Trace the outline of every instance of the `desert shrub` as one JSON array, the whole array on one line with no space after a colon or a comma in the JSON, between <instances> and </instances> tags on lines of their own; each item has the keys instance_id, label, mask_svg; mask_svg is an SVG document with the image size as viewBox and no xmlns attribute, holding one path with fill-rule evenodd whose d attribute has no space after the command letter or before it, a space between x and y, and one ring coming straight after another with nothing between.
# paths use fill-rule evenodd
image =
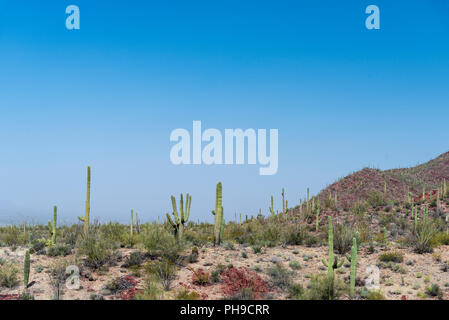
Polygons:
<instances>
[{"instance_id":1,"label":"desert shrub","mask_svg":"<svg viewBox=\"0 0 449 320\"><path fill-rule=\"evenodd\" d=\"M252 300L256 299L256 295L255 294L251 288L242 288L236 293L230 296L226 296L225 299L228 300Z\"/></svg>"},{"instance_id":2,"label":"desert shrub","mask_svg":"<svg viewBox=\"0 0 449 320\"><path fill-rule=\"evenodd\" d=\"M185 244L180 241L177 241L175 237L162 227L155 225L154 224L152 229L147 231L144 237L144 245L149 254L154 257L161 257L169 260L174 263L178 261L180 257L180 253L183 249Z\"/></svg>"},{"instance_id":3,"label":"desert shrub","mask_svg":"<svg viewBox=\"0 0 449 320\"><path fill-rule=\"evenodd\" d=\"M198 300L202 297L195 291L190 291L185 288L181 288L176 294L175 296L175 300Z\"/></svg>"},{"instance_id":4,"label":"desert shrub","mask_svg":"<svg viewBox=\"0 0 449 320\"><path fill-rule=\"evenodd\" d=\"M334 247L334 251L338 253L339 254L343 254L349 252L352 246L353 242L353 234L350 228L345 225L341 224L338 224L334 229L334 241L333 239Z\"/></svg>"},{"instance_id":5,"label":"desert shrub","mask_svg":"<svg viewBox=\"0 0 449 320\"><path fill-rule=\"evenodd\" d=\"M197 247L193 247L192 250L192 252L188 255L187 260L190 263L194 263L198 261L199 253L198 249Z\"/></svg>"},{"instance_id":6,"label":"desert shrub","mask_svg":"<svg viewBox=\"0 0 449 320\"><path fill-rule=\"evenodd\" d=\"M307 235L305 239L305 244L307 247L311 247L316 245L320 242L319 241L318 237L313 236L309 235Z\"/></svg>"},{"instance_id":7,"label":"desert shrub","mask_svg":"<svg viewBox=\"0 0 449 320\"><path fill-rule=\"evenodd\" d=\"M140 266L144 261L144 254L143 254L140 252L131 252L129 256L126 259L122 266L122 267L127 268L133 267L136 266Z\"/></svg>"},{"instance_id":8,"label":"desert shrub","mask_svg":"<svg viewBox=\"0 0 449 320\"><path fill-rule=\"evenodd\" d=\"M89 236L81 241L79 248L79 253L85 255L85 266L95 269L97 269L103 266L107 263L110 262L113 257L113 253L111 248L111 244L97 233L93 231L89 232Z\"/></svg>"},{"instance_id":9,"label":"desert shrub","mask_svg":"<svg viewBox=\"0 0 449 320\"><path fill-rule=\"evenodd\" d=\"M289 267L294 270L298 270L302 268L300 263L297 261L290 261L289 263Z\"/></svg>"},{"instance_id":10,"label":"desert shrub","mask_svg":"<svg viewBox=\"0 0 449 320\"><path fill-rule=\"evenodd\" d=\"M412 235L412 243L414 247L414 251L421 254L424 253L429 253L433 251L432 242L434 238L438 233L438 227L434 221L428 218L429 219L424 219L419 221L416 227L415 231Z\"/></svg>"},{"instance_id":11,"label":"desert shrub","mask_svg":"<svg viewBox=\"0 0 449 320\"><path fill-rule=\"evenodd\" d=\"M438 232L433 238L431 242L433 247L434 246L445 245L449 245L449 233L445 232Z\"/></svg>"},{"instance_id":12,"label":"desert shrub","mask_svg":"<svg viewBox=\"0 0 449 320\"><path fill-rule=\"evenodd\" d=\"M199 268L196 270L192 269L191 271L193 272L192 281L194 284L201 285L201 286L204 285L208 284L210 279L210 274L206 271L201 268Z\"/></svg>"},{"instance_id":13,"label":"desert shrub","mask_svg":"<svg viewBox=\"0 0 449 320\"><path fill-rule=\"evenodd\" d=\"M385 201L382 193L380 192L372 192L369 196L367 200L367 204L374 208L375 208L386 205L386 201Z\"/></svg>"},{"instance_id":14,"label":"desert shrub","mask_svg":"<svg viewBox=\"0 0 449 320\"><path fill-rule=\"evenodd\" d=\"M68 273L69 269L67 268L70 266L75 266L80 273L81 271L80 265L76 259L59 258L52 262L52 263L49 267L50 284L53 291L53 299L58 301L63 294L63 288L65 283L67 279L72 273Z\"/></svg>"},{"instance_id":15,"label":"desert shrub","mask_svg":"<svg viewBox=\"0 0 449 320\"><path fill-rule=\"evenodd\" d=\"M157 277L154 275L150 275L145 279L143 287L143 291L136 294L135 299L138 300L159 300L164 298L163 292L162 290L158 285Z\"/></svg>"},{"instance_id":16,"label":"desert shrub","mask_svg":"<svg viewBox=\"0 0 449 320\"><path fill-rule=\"evenodd\" d=\"M430 296L435 297L442 298L443 294L443 293L438 284L432 284L432 285L426 288L426 293Z\"/></svg>"},{"instance_id":17,"label":"desert shrub","mask_svg":"<svg viewBox=\"0 0 449 320\"><path fill-rule=\"evenodd\" d=\"M254 255L255 254L260 254L262 250L262 246L260 245L253 245L252 247Z\"/></svg>"},{"instance_id":18,"label":"desert shrub","mask_svg":"<svg viewBox=\"0 0 449 320\"><path fill-rule=\"evenodd\" d=\"M388 252L382 253L379 257L379 261L384 262L389 262L402 263L404 259L404 255L402 253L395 251L390 251Z\"/></svg>"},{"instance_id":19,"label":"desert shrub","mask_svg":"<svg viewBox=\"0 0 449 320\"><path fill-rule=\"evenodd\" d=\"M268 269L267 272L271 279L271 285L274 287L279 287L283 289L288 287L291 282L291 277L292 279L293 274L292 272L286 269L281 265L280 264L276 264L276 265Z\"/></svg>"},{"instance_id":20,"label":"desert shrub","mask_svg":"<svg viewBox=\"0 0 449 320\"><path fill-rule=\"evenodd\" d=\"M294 284L290 284L288 288L289 296L290 299L298 300L302 300L303 298L304 292L305 292L303 287L301 284L293 283Z\"/></svg>"},{"instance_id":21,"label":"desert shrub","mask_svg":"<svg viewBox=\"0 0 449 320\"><path fill-rule=\"evenodd\" d=\"M211 281L214 283L216 283L220 281L220 272L216 270L215 270L211 272Z\"/></svg>"},{"instance_id":22,"label":"desert shrub","mask_svg":"<svg viewBox=\"0 0 449 320\"><path fill-rule=\"evenodd\" d=\"M18 269L13 263L5 261L0 262L0 287L4 287L11 288L15 286L18 282Z\"/></svg>"},{"instance_id":23,"label":"desert shrub","mask_svg":"<svg viewBox=\"0 0 449 320\"><path fill-rule=\"evenodd\" d=\"M44 249L46 245L46 241L41 239L33 239L31 242L30 252L32 253L36 253L39 252Z\"/></svg>"},{"instance_id":24,"label":"desert shrub","mask_svg":"<svg viewBox=\"0 0 449 320\"><path fill-rule=\"evenodd\" d=\"M107 224L105 224L101 226L101 232L104 238L105 239L109 241L111 243L117 243L121 244L124 242L125 236L129 231L127 227L116 222L110 222Z\"/></svg>"},{"instance_id":25,"label":"desert shrub","mask_svg":"<svg viewBox=\"0 0 449 320\"><path fill-rule=\"evenodd\" d=\"M363 299L370 300L385 300L385 297L383 293L379 290L364 290L363 292L362 290L361 296Z\"/></svg>"},{"instance_id":26,"label":"desert shrub","mask_svg":"<svg viewBox=\"0 0 449 320\"><path fill-rule=\"evenodd\" d=\"M156 275L161 282L164 290L169 291L171 287L172 282L176 276L176 266L172 260L165 258L161 258L163 259L159 261L155 261L151 263L147 266L147 273Z\"/></svg>"},{"instance_id":27,"label":"desert shrub","mask_svg":"<svg viewBox=\"0 0 449 320\"><path fill-rule=\"evenodd\" d=\"M304 241L307 235L307 232L305 228L296 224L291 224L293 225L288 225L283 229L282 236L283 239L282 242L287 245L301 245Z\"/></svg>"},{"instance_id":28,"label":"desert shrub","mask_svg":"<svg viewBox=\"0 0 449 320\"><path fill-rule=\"evenodd\" d=\"M70 245L62 244L57 244L48 248L46 254L51 257L61 256L65 256L70 255L72 251L72 247Z\"/></svg>"},{"instance_id":29,"label":"desert shrub","mask_svg":"<svg viewBox=\"0 0 449 320\"><path fill-rule=\"evenodd\" d=\"M365 214L366 210L366 206L363 204L359 202L355 203L351 209L351 211L354 215L359 216L363 216Z\"/></svg>"},{"instance_id":30,"label":"desert shrub","mask_svg":"<svg viewBox=\"0 0 449 320\"><path fill-rule=\"evenodd\" d=\"M264 293L268 292L269 290L264 280L260 276L244 267L238 268L231 267L225 270L221 275L223 280L222 289L223 293L227 296L230 297L234 296L238 293L243 289L250 289L253 294L253 299L257 299L261 297Z\"/></svg>"},{"instance_id":31,"label":"desert shrub","mask_svg":"<svg viewBox=\"0 0 449 320\"><path fill-rule=\"evenodd\" d=\"M327 274L321 274L317 275L312 275L306 291L304 293L304 299L309 300L329 300L329 291L330 281ZM347 287L344 282L337 278L334 278L334 294L333 299L338 299L343 293L347 292Z\"/></svg>"},{"instance_id":32,"label":"desert shrub","mask_svg":"<svg viewBox=\"0 0 449 320\"><path fill-rule=\"evenodd\" d=\"M137 283L137 281L131 277L129 276L122 276L114 279L107 283L105 286L106 289L111 291L112 294L118 294L124 291L129 289L134 288Z\"/></svg>"},{"instance_id":33,"label":"desert shrub","mask_svg":"<svg viewBox=\"0 0 449 320\"><path fill-rule=\"evenodd\" d=\"M262 238L262 240L266 243L271 247L276 245L279 242L281 234L281 229L278 223L270 223L265 226L265 227L263 231Z\"/></svg>"}]
</instances>

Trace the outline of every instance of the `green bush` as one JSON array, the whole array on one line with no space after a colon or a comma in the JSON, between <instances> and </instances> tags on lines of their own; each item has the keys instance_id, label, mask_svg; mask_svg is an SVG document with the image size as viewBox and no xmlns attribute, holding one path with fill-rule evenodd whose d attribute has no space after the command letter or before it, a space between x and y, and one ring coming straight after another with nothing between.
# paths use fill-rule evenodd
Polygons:
<instances>
[{"instance_id":1,"label":"green bush","mask_svg":"<svg viewBox=\"0 0 449 320\"><path fill-rule=\"evenodd\" d=\"M11 288L18 284L18 269L13 263L7 262L2 262L0 265L0 287L4 287Z\"/></svg>"},{"instance_id":2,"label":"green bush","mask_svg":"<svg viewBox=\"0 0 449 320\"><path fill-rule=\"evenodd\" d=\"M273 287L286 288L290 285L292 276L293 274L292 272L286 269L281 265L277 264L273 267L272 267L267 270L267 274L271 277L271 284Z\"/></svg>"},{"instance_id":3,"label":"green bush","mask_svg":"<svg viewBox=\"0 0 449 320\"><path fill-rule=\"evenodd\" d=\"M414 251L421 254L424 253L429 253L433 252L432 242L434 238L438 233L438 226L434 221L429 218L418 221L415 231L412 236L412 242L414 247Z\"/></svg>"},{"instance_id":4,"label":"green bush","mask_svg":"<svg viewBox=\"0 0 449 320\"><path fill-rule=\"evenodd\" d=\"M404 255L402 253L395 251L390 251L384 253L379 256L379 261L384 262L389 262L402 263L404 259Z\"/></svg>"},{"instance_id":5,"label":"green bush","mask_svg":"<svg viewBox=\"0 0 449 320\"><path fill-rule=\"evenodd\" d=\"M85 266L95 269L97 269L103 266L112 260L113 254L110 243L94 232L90 232L87 239L83 239L79 247L80 253L86 256L85 262Z\"/></svg>"},{"instance_id":6,"label":"green bush","mask_svg":"<svg viewBox=\"0 0 449 320\"><path fill-rule=\"evenodd\" d=\"M442 298L443 294L443 293L438 284L432 284L431 286L426 288L426 293L430 296L435 297Z\"/></svg>"},{"instance_id":7,"label":"green bush","mask_svg":"<svg viewBox=\"0 0 449 320\"><path fill-rule=\"evenodd\" d=\"M339 254L344 254L350 251L353 243L353 234L351 229L345 225L339 224L334 229L334 236L333 241L334 247L334 251Z\"/></svg>"},{"instance_id":8,"label":"green bush","mask_svg":"<svg viewBox=\"0 0 449 320\"><path fill-rule=\"evenodd\" d=\"M70 255L72 251L72 247L70 245L62 244L57 244L53 246L52 246L47 249L47 255L51 257L61 256L65 256Z\"/></svg>"},{"instance_id":9,"label":"green bush","mask_svg":"<svg viewBox=\"0 0 449 320\"><path fill-rule=\"evenodd\" d=\"M147 273L151 275L151 274L156 275L161 282L165 290L168 291L171 289L171 282L175 279L176 273L176 266L173 261L172 261L164 257L161 261L155 261L148 265L146 269L147 269Z\"/></svg>"},{"instance_id":10,"label":"green bush","mask_svg":"<svg viewBox=\"0 0 449 320\"><path fill-rule=\"evenodd\" d=\"M327 274L320 274L318 275L312 275L309 283L307 289L304 294L304 299L309 300L329 300L329 291L330 281ZM334 278L334 299L338 299L340 296L348 291L348 289L344 282L337 278Z\"/></svg>"}]
</instances>

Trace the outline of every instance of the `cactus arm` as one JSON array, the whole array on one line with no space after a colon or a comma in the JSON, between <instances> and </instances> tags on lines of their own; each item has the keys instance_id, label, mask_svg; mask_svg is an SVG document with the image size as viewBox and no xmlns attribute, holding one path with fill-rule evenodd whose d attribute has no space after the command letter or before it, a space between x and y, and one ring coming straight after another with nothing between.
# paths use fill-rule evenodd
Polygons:
<instances>
[{"instance_id":1,"label":"cactus arm","mask_svg":"<svg viewBox=\"0 0 449 320\"><path fill-rule=\"evenodd\" d=\"M180 199L180 205L179 220L181 223L182 225L184 222L184 204L183 195L181 192Z\"/></svg>"},{"instance_id":2,"label":"cactus arm","mask_svg":"<svg viewBox=\"0 0 449 320\"><path fill-rule=\"evenodd\" d=\"M176 224L179 222L178 212L177 209L176 200L174 196L172 194L171 198L172 204L173 209L174 221Z\"/></svg>"}]
</instances>

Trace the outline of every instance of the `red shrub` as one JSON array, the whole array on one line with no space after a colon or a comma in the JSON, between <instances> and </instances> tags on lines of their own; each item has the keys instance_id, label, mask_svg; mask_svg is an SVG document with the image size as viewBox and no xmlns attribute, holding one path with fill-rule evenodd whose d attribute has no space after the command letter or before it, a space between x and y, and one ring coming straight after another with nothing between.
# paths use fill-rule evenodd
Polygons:
<instances>
[{"instance_id":1,"label":"red shrub","mask_svg":"<svg viewBox=\"0 0 449 320\"><path fill-rule=\"evenodd\" d=\"M259 299L263 293L269 292L268 286L265 282L260 276L244 267L238 268L233 267L226 270L221 274L223 281L222 290L224 294L232 296L236 294L245 288L249 288L254 294L254 299Z\"/></svg>"},{"instance_id":2,"label":"red shrub","mask_svg":"<svg viewBox=\"0 0 449 320\"><path fill-rule=\"evenodd\" d=\"M206 271L201 268L198 268L196 271L192 269L190 270L193 272L192 279L192 283L198 285L205 285L209 283L210 274Z\"/></svg>"}]
</instances>

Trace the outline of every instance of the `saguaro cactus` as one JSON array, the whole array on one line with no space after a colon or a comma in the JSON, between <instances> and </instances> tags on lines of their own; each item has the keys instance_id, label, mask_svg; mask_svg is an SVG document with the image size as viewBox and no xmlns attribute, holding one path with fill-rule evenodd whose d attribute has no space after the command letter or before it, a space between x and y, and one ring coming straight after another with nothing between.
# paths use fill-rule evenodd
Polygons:
<instances>
[{"instance_id":1,"label":"saguaro cactus","mask_svg":"<svg viewBox=\"0 0 449 320\"><path fill-rule=\"evenodd\" d=\"M51 237L50 244L51 245L55 245L56 241L56 233L57 215L57 206L55 205L54 207L53 220L51 223L49 220L48 225L48 229Z\"/></svg>"},{"instance_id":2,"label":"saguaro cactus","mask_svg":"<svg viewBox=\"0 0 449 320\"><path fill-rule=\"evenodd\" d=\"M284 215L286 211L285 208L285 197L284 188L282 188L282 201L283 209L283 213Z\"/></svg>"},{"instance_id":3,"label":"saguaro cactus","mask_svg":"<svg viewBox=\"0 0 449 320\"><path fill-rule=\"evenodd\" d=\"M191 197L187 192L186 197L186 203L184 208L183 194L181 192L180 199L180 210L179 215L177 209L176 202L176 198L173 196L171 196L172 205L173 209L173 213L174 219L171 219L169 214L167 212L167 219L171 226L173 227L175 235L178 240L182 239L184 229L184 225L188 220L190 213L191 201Z\"/></svg>"},{"instance_id":4,"label":"saguaro cactus","mask_svg":"<svg viewBox=\"0 0 449 320\"><path fill-rule=\"evenodd\" d=\"M329 300L332 300L334 296L334 270L340 268L344 262L344 258L339 261L338 257L334 256L333 241L333 229L332 220L331 216L328 216L328 245L329 249L328 254L328 261L322 259L322 263L328 268L328 296Z\"/></svg>"},{"instance_id":5,"label":"saguaro cactus","mask_svg":"<svg viewBox=\"0 0 449 320\"><path fill-rule=\"evenodd\" d=\"M133 214L133 209L131 209L130 220L130 235L133 236L133 227L134 223Z\"/></svg>"},{"instance_id":6,"label":"saguaro cactus","mask_svg":"<svg viewBox=\"0 0 449 320\"><path fill-rule=\"evenodd\" d=\"M25 254L24 265L24 285L25 289L27 287L29 283L30 267L30 253L28 249Z\"/></svg>"},{"instance_id":7,"label":"saguaro cactus","mask_svg":"<svg viewBox=\"0 0 449 320\"><path fill-rule=\"evenodd\" d=\"M445 197L449 196L448 190L448 186L446 181L444 178L443 191L443 197Z\"/></svg>"},{"instance_id":8,"label":"saguaro cactus","mask_svg":"<svg viewBox=\"0 0 449 320\"><path fill-rule=\"evenodd\" d=\"M214 234L214 243L215 245L219 245L221 241L221 236L223 220L223 216L222 195L222 183L218 181L216 188L216 207L214 211L211 212L215 215Z\"/></svg>"},{"instance_id":9,"label":"saguaro cactus","mask_svg":"<svg viewBox=\"0 0 449 320\"><path fill-rule=\"evenodd\" d=\"M86 193L85 212L85 216L83 217L78 217L80 221L84 222L84 233L85 237L87 237L89 232L89 228L90 210L90 197L91 177L91 169L89 165L87 168L87 189Z\"/></svg>"},{"instance_id":10,"label":"saguaro cactus","mask_svg":"<svg viewBox=\"0 0 449 320\"><path fill-rule=\"evenodd\" d=\"M320 217L320 196L318 196L318 203L316 213L316 222L315 220L316 227L316 231L317 233L319 229Z\"/></svg>"},{"instance_id":11,"label":"saguaro cactus","mask_svg":"<svg viewBox=\"0 0 449 320\"><path fill-rule=\"evenodd\" d=\"M276 216L275 215L273 204L273 196L271 196L271 201L270 212L272 217Z\"/></svg>"},{"instance_id":12,"label":"saguaro cactus","mask_svg":"<svg viewBox=\"0 0 449 320\"><path fill-rule=\"evenodd\" d=\"M356 237L354 237L353 240L353 245L351 249L351 255L347 254L346 257L350 263L351 264L350 271L350 296L353 297L355 293L356 272L358 256L358 243Z\"/></svg>"}]
</instances>

